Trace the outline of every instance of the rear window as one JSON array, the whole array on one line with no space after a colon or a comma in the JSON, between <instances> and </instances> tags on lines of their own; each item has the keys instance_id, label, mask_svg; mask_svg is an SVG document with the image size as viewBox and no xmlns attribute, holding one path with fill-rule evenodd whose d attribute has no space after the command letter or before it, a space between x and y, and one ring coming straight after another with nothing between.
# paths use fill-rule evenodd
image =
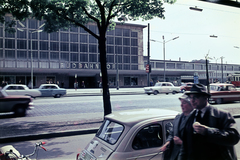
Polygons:
<instances>
[{"instance_id":1,"label":"rear window","mask_svg":"<svg viewBox=\"0 0 240 160\"><path fill-rule=\"evenodd\" d=\"M98 131L96 135L99 138L110 144L112 144L112 145L116 143L123 132L124 128L124 126L120 124L109 120L105 120Z\"/></svg>"}]
</instances>

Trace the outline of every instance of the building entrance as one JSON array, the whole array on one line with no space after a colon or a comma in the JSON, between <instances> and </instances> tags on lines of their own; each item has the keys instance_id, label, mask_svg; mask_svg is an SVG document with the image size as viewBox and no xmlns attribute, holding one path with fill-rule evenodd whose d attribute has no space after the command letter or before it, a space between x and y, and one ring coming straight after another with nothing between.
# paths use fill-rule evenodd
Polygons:
<instances>
[{"instance_id":1,"label":"building entrance","mask_svg":"<svg viewBox=\"0 0 240 160\"><path fill-rule=\"evenodd\" d=\"M79 77L78 75L76 79L75 76L70 76L69 79L69 88L74 88L74 83L77 82L77 86L79 86L76 88L97 88L99 87L97 81L96 82L96 77Z\"/></svg>"}]
</instances>

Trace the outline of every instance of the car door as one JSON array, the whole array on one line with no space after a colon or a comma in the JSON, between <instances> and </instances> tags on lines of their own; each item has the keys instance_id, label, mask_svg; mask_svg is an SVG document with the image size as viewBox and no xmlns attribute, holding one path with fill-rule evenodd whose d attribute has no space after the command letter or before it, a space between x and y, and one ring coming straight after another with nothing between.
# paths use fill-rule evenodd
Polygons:
<instances>
[{"instance_id":1,"label":"car door","mask_svg":"<svg viewBox=\"0 0 240 160\"><path fill-rule=\"evenodd\" d=\"M52 96L52 91L51 86L43 86L40 90L42 94L43 97L47 97Z\"/></svg>"},{"instance_id":2,"label":"car door","mask_svg":"<svg viewBox=\"0 0 240 160\"><path fill-rule=\"evenodd\" d=\"M228 98L229 101L239 101L240 99L240 91L237 91L235 87L233 86L228 86L227 88L229 97Z\"/></svg>"},{"instance_id":3,"label":"car door","mask_svg":"<svg viewBox=\"0 0 240 160\"><path fill-rule=\"evenodd\" d=\"M7 91L5 92L9 95L21 95L21 94L18 90L18 86L8 86L5 91Z\"/></svg>"}]
</instances>

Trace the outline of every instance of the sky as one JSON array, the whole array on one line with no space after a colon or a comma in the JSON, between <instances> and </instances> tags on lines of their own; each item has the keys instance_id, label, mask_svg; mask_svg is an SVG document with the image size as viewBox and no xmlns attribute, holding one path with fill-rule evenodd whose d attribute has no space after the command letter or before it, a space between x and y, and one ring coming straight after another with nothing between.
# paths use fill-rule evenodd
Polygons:
<instances>
[{"instance_id":1,"label":"sky","mask_svg":"<svg viewBox=\"0 0 240 160\"><path fill-rule=\"evenodd\" d=\"M223 57L223 64L240 64L240 8L233 7L216 4L194 0L177 0L177 2L172 5L164 3L165 13L165 19L155 18L149 21L128 21L125 23L131 23L145 25L150 24L150 39L158 41L158 42L150 41L150 59L163 60L163 35L165 39L165 60L182 61L188 61L204 59L208 55L210 63L221 63L221 57ZM147 26L144 30L144 55L147 56L148 29ZM194 7L196 6L204 10L201 12L189 9L189 7ZM216 38L209 37L210 35L218 36ZM179 38L172 40L174 38L179 36Z\"/></svg>"}]
</instances>

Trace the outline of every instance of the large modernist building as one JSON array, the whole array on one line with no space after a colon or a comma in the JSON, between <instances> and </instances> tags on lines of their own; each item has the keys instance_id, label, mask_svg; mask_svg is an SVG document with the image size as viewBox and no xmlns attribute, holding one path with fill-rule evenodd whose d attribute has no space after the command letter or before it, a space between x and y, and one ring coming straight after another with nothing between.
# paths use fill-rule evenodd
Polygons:
<instances>
[{"instance_id":1,"label":"large modernist building","mask_svg":"<svg viewBox=\"0 0 240 160\"><path fill-rule=\"evenodd\" d=\"M16 33L11 34L5 31L5 25L0 23L0 81L6 81L9 83L19 83L29 85L31 81L31 73L33 76L33 86L37 87L44 83L59 83L62 87L69 88L73 88L76 79L80 85L83 80L86 87L91 88L99 87L101 80L100 63L98 47L98 43L96 39L81 28L72 27L66 30L62 29L57 32L51 33L40 32L38 29L44 22L38 21L34 19L28 19L15 25ZM147 86L147 75L145 68L147 61L147 57L143 56L143 29L148 26L142 25L117 23L115 30L111 30L107 32L107 65L109 77L109 87L116 87L116 82L117 72L119 75L119 87L143 86ZM163 81L164 65L165 65L166 80L172 82L193 81L193 74L198 75L200 82L204 83L206 72L205 63L197 62L175 61L169 61L155 60L150 60L152 68L151 78L154 82L158 80ZM240 71L240 65L223 64L225 65L209 63L209 71L210 79L221 79L222 74L226 79L227 74ZM88 24L87 27L97 34L97 26L94 24ZM10 19L10 16L6 16L6 19Z\"/></svg>"}]
</instances>

